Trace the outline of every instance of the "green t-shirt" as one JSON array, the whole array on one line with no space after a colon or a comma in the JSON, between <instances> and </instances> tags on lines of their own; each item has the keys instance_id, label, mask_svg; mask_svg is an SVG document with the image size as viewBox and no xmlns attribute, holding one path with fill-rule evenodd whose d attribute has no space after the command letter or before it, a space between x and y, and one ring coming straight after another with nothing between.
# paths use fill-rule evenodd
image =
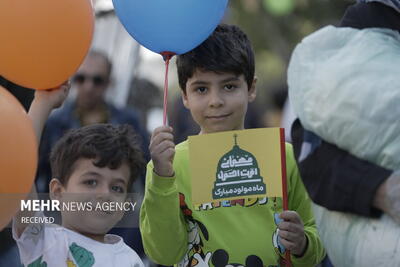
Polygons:
<instances>
[{"instance_id":1,"label":"green t-shirt","mask_svg":"<svg viewBox=\"0 0 400 267\"><path fill-rule=\"evenodd\" d=\"M146 189L140 216L140 226L146 254L154 261L162 265L191 266L207 266L224 267L229 264L239 264L246 267L271 266L278 266L284 256L277 240L277 216L282 210L282 198L249 198L237 200L223 201L203 204L199 206L194 206L191 201L191 182L189 170L188 142L186 141L176 146L174 165L175 177L159 177L153 171L153 165L151 161L148 165L146 179ZM315 266L323 259L325 252L318 234L311 208L311 202L304 188L297 169L291 145L286 144L286 154L289 210L297 211L303 221L305 230L308 240L308 248L302 257L291 256L293 266L303 266L308 267Z\"/></svg>"}]
</instances>

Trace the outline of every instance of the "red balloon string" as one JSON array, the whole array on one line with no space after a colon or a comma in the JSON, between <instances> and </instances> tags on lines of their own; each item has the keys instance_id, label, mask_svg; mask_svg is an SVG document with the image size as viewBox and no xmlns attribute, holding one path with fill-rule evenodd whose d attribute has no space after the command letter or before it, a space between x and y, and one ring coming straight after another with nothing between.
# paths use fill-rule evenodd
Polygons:
<instances>
[{"instance_id":1,"label":"red balloon string","mask_svg":"<svg viewBox=\"0 0 400 267\"><path fill-rule=\"evenodd\" d=\"M166 126L167 124L167 115L168 97L168 80L169 64L170 60L175 54L171 52L161 52L160 54L162 55L165 62L165 67L166 65L165 72L164 91L163 113L163 125Z\"/></svg>"}]
</instances>

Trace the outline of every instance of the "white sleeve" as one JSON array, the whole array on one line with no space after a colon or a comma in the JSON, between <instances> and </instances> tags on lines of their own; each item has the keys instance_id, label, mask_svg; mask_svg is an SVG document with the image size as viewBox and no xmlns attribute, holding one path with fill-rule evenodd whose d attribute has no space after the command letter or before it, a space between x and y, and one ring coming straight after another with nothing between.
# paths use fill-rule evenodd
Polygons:
<instances>
[{"instance_id":1,"label":"white sleeve","mask_svg":"<svg viewBox=\"0 0 400 267\"><path fill-rule=\"evenodd\" d=\"M133 267L144 267L144 263L143 262L137 254L135 252L135 256L133 258L133 263L134 263Z\"/></svg>"},{"instance_id":2,"label":"white sleeve","mask_svg":"<svg viewBox=\"0 0 400 267\"><path fill-rule=\"evenodd\" d=\"M124 244L125 247L124 254L128 255L128 257L125 257L125 261L123 266L140 267L145 267L145 266L143 262L137 253L131 248Z\"/></svg>"},{"instance_id":3,"label":"white sleeve","mask_svg":"<svg viewBox=\"0 0 400 267\"><path fill-rule=\"evenodd\" d=\"M28 225L23 232L19 238L16 232L16 227L15 222L13 219L12 230L13 237L17 244L21 259L21 263L25 263L34 261L43 255L44 251L51 246L55 245L56 239L52 237L52 232L47 229L53 227L44 223L33 223ZM39 218L46 218L42 212L37 212L39 213L35 213L34 217Z\"/></svg>"}]
</instances>

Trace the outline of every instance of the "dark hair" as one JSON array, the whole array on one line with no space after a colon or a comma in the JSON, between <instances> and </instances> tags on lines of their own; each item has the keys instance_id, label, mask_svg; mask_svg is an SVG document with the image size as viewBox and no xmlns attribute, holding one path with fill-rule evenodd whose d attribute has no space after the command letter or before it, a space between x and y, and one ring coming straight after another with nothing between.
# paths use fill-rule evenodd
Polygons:
<instances>
[{"instance_id":1,"label":"dark hair","mask_svg":"<svg viewBox=\"0 0 400 267\"><path fill-rule=\"evenodd\" d=\"M108 167L111 169L119 168L123 163L127 163L130 170L130 175L128 185L128 190L130 190L132 184L137 177L141 175L145 164L141 149L138 141L138 137L131 126L127 125L116 126L109 124L95 124L76 129L70 130L56 143L50 154L50 161L53 178L54 176L64 185L66 185L74 169L74 164L78 159L85 158L94 160L93 164L98 167Z\"/></svg>"},{"instance_id":2,"label":"dark hair","mask_svg":"<svg viewBox=\"0 0 400 267\"><path fill-rule=\"evenodd\" d=\"M382 3L378 2L370 2L366 3L362 2L359 2L349 7L348 7L340 23L340 27L350 27L359 29L372 28L386 28L398 31L400 32L400 16L399 12L392 8Z\"/></svg>"},{"instance_id":3,"label":"dark hair","mask_svg":"<svg viewBox=\"0 0 400 267\"><path fill-rule=\"evenodd\" d=\"M254 53L250 42L247 36L239 27L232 25L220 24L208 38L208 39L194 49L182 55L178 56L176 61L178 73L179 84L182 90L186 93L186 82L194 73L198 69L207 71L222 72L230 72L238 75L243 74L250 89L254 78L255 68Z\"/></svg>"}]
</instances>

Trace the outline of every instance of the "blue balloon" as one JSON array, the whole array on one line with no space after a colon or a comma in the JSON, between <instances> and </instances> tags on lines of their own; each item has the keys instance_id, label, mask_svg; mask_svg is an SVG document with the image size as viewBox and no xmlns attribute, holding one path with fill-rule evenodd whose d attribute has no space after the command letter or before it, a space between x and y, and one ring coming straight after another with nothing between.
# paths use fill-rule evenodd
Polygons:
<instances>
[{"instance_id":1,"label":"blue balloon","mask_svg":"<svg viewBox=\"0 0 400 267\"><path fill-rule=\"evenodd\" d=\"M113 0L114 7L117 15L125 28L135 40L145 47L157 53L166 52L171 52L177 54L183 54L193 49L204 41L213 31L222 19L229 0Z\"/></svg>"}]
</instances>

